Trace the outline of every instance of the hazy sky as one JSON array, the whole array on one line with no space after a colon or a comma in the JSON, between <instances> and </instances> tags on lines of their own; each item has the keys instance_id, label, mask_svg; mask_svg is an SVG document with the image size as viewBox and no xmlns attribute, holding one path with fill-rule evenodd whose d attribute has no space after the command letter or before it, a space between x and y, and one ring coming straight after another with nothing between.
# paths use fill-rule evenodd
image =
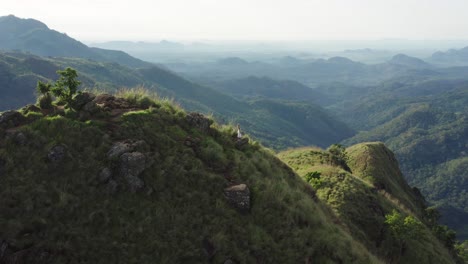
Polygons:
<instances>
[{"instance_id":1,"label":"hazy sky","mask_svg":"<svg viewBox=\"0 0 468 264\"><path fill-rule=\"evenodd\" d=\"M128 40L136 40L147 41L163 39L184 40L283 40L287 41L304 40L364 40L388 38L423 39L468 39L468 0L135 0L131 1L113 0L3 0L1 4L0 16L11 14L24 18L34 18L46 23L49 27L83 41Z\"/></svg>"}]
</instances>

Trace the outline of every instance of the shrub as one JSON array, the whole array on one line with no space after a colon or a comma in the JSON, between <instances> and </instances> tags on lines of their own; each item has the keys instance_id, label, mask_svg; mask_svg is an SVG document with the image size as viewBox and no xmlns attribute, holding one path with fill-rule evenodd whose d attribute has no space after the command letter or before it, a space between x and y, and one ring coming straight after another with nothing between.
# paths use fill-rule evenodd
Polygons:
<instances>
[{"instance_id":1,"label":"shrub","mask_svg":"<svg viewBox=\"0 0 468 264\"><path fill-rule=\"evenodd\" d=\"M313 171L315 172L310 172L305 175L305 178L308 183L312 185L314 189L317 189L321 187L323 182L323 181L321 178L321 173L317 171Z\"/></svg>"},{"instance_id":2,"label":"shrub","mask_svg":"<svg viewBox=\"0 0 468 264\"><path fill-rule=\"evenodd\" d=\"M52 101L53 101L51 93L52 85L51 83L46 83L39 81L38 82L36 88L37 92L41 94L41 95L38 99L38 104L41 109L51 109L52 107Z\"/></svg>"},{"instance_id":3,"label":"shrub","mask_svg":"<svg viewBox=\"0 0 468 264\"><path fill-rule=\"evenodd\" d=\"M51 90L52 93L61 100L68 104L72 102L73 97L77 92L78 86L82 83L76 79L78 76L76 70L69 67L68 66L65 70L61 71L62 70L56 71L60 76L58 80L55 83Z\"/></svg>"},{"instance_id":4,"label":"shrub","mask_svg":"<svg viewBox=\"0 0 468 264\"><path fill-rule=\"evenodd\" d=\"M45 94L47 95L41 95L38 99L37 103L40 108L43 109L52 109L53 106L52 105L53 100L51 95L49 94Z\"/></svg>"}]
</instances>

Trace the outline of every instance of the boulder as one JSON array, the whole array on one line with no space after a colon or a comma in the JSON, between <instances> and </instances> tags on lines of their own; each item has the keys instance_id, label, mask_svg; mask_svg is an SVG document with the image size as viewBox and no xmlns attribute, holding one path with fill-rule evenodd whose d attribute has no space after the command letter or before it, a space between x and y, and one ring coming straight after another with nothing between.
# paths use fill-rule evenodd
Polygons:
<instances>
[{"instance_id":1,"label":"boulder","mask_svg":"<svg viewBox=\"0 0 468 264\"><path fill-rule=\"evenodd\" d=\"M65 146L61 145L56 145L50 149L48 154L47 157L50 162L54 163L58 163L65 159L67 152L67 150Z\"/></svg>"},{"instance_id":2,"label":"boulder","mask_svg":"<svg viewBox=\"0 0 468 264\"><path fill-rule=\"evenodd\" d=\"M99 111L99 107L98 106L95 102L91 101L87 103L82 107L82 111L84 111L88 113L93 114L97 113Z\"/></svg>"},{"instance_id":3,"label":"boulder","mask_svg":"<svg viewBox=\"0 0 468 264\"><path fill-rule=\"evenodd\" d=\"M78 111L82 109L86 104L94 100L96 96L94 94L86 92L82 92L74 96L71 104L70 105L72 108Z\"/></svg>"},{"instance_id":4,"label":"boulder","mask_svg":"<svg viewBox=\"0 0 468 264\"><path fill-rule=\"evenodd\" d=\"M107 154L107 158L110 159L114 159L119 157L123 154L128 152L132 152L139 149L146 145L146 141L140 140L134 141L128 140L125 141L115 142L111 147Z\"/></svg>"},{"instance_id":5,"label":"boulder","mask_svg":"<svg viewBox=\"0 0 468 264\"><path fill-rule=\"evenodd\" d=\"M123 153L120 157L119 168L119 172L122 177L128 182L129 188L131 192L135 192L141 190L144 186L144 182L138 177L146 168L147 164L147 160L146 156L142 153L138 152L133 152L129 153Z\"/></svg>"},{"instance_id":6,"label":"boulder","mask_svg":"<svg viewBox=\"0 0 468 264\"><path fill-rule=\"evenodd\" d=\"M97 96L96 96L93 101L98 104L103 104L107 102L112 101L116 98L115 97L109 94L101 94Z\"/></svg>"},{"instance_id":7,"label":"boulder","mask_svg":"<svg viewBox=\"0 0 468 264\"><path fill-rule=\"evenodd\" d=\"M242 212L248 212L250 209L250 191L247 185L245 184L237 184L239 185L234 185L224 189L224 194L230 204Z\"/></svg>"},{"instance_id":8,"label":"boulder","mask_svg":"<svg viewBox=\"0 0 468 264\"><path fill-rule=\"evenodd\" d=\"M186 121L190 124L188 125L195 127L199 129L203 132L206 133L209 131L210 127L213 122L213 120L207 118L201 114L200 113L192 112L190 113L188 113L186 117Z\"/></svg>"},{"instance_id":9,"label":"boulder","mask_svg":"<svg viewBox=\"0 0 468 264\"><path fill-rule=\"evenodd\" d=\"M134 106L124 98L120 98L107 94L101 94L96 97L93 101L93 102L97 104L104 109L108 110L117 109L126 109L131 108Z\"/></svg>"},{"instance_id":10,"label":"boulder","mask_svg":"<svg viewBox=\"0 0 468 264\"><path fill-rule=\"evenodd\" d=\"M13 110L9 110L11 111L7 111L0 114L0 127L18 126L22 124L26 119L22 114L17 111Z\"/></svg>"}]
</instances>

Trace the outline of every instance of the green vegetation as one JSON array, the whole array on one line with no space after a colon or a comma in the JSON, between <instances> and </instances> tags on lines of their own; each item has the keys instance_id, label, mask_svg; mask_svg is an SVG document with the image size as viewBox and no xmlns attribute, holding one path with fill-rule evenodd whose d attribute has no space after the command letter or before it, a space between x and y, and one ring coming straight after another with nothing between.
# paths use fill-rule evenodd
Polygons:
<instances>
[{"instance_id":1,"label":"green vegetation","mask_svg":"<svg viewBox=\"0 0 468 264\"><path fill-rule=\"evenodd\" d=\"M468 121L468 104L467 83L463 81L429 81L416 84L388 84L388 92L379 90L381 93L364 98L360 103L353 106L354 110L346 109L347 120L352 120L358 126L368 129L345 141L344 144L349 145L371 140L377 140L385 142L395 153L408 182L420 189L422 193L432 204L437 206L442 214L441 221L457 231L458 238L463 240L468 238L468 196L466 191L468 186L468 161L466 157L466 148ZM407 96L408 92L414 96Z\"/></svg>"},{"instance_id":2,"label":"green vegetation","mask_svg":"<svg viewBox=\"0 0 468 264\"><path fill-rule=\"evenodd\" d=\"M290 150L279 153L278 157L298 173L304 180L312 185L316 191L317 197L331 207L337 218L336 222L340 222L347 228L354 238L364 244L372 252L388 263L454 263L453 258L457 258L453 245L447 245L433 233L431 224L427 223L423 198L407 185L401 173L398 168L398 164L392 153L381 143L364 143L344 149L338 144L325 151L317 148L303 148ZM433 220L434 225L438 225L437 220Z\"/></svg>"},{"instance_id":3,"label":"green vegetation","mask_svg":"<svg viewBox=\"0 0 468 264\"><path fill-rule=\"evenodd\" d=\"M403 254L403 251L406 247L406 245L410 239L422 239L424 232L424 225L419 221L412 216L408 216L404 217L394 209L391 214L387 214L385 217L385 224L387 224L392 234L397 241L399 241L400 247L400 255Z\"/></svg>"},{"instance_id":4,"label":"green vegetation","mask_svg":"<svg viewBox=\"0 0 468 264\"><path fill-rule=\"evenodd\" d=\"M45 83L39 80L37 86L37 91L41 93L41 97L39 99L39 105L44 109L49 109L51 106L51 94L57 97L62 101L68 104L68 105L72 103L73 96L78 92L78 86L82 83L76 79L78 76L77 71L69 67L62 71L57 71L60 77L54 84L49 83Z\"/></svg>"},{"instance_id":5,"label":"green vegetation","mask_svg":"<svg viewBox=\"0 0 468 264\"><path fill-rule=\"evenodd\" d=\"M298 263L314 261L322 263L380 263L361 243L352 239L342 226L333 223L333 217L324 205L314 200L314 193L307 184L268 151L255 144L247 144L239 150L232 136L235 131L233 127L214 125L205 131L189 122L188 114L168 101L155 98L140 91L135 94L125 90L125 104L130 103L132 110L124 109L104 110L112 104L104 103L100 110L109 116L91 115L85 122L70 115L61 116L54 112L18 127L11 127L4 131L0 140L0 242L5 249L2 261L15 259L16 263L74 263L79 262L102 263L222 263L229 259L238 263ZM122 159L109 157L110 150L118 141L136 145L132 153L141 153L148 162L138 177L145 185L133 192L130 183L122 174ZM251 206L248 212L241 213L228 202L223 192L226 187L240 183L247 184L251 194ZM104 168L110 168L111 176L102 177ZM121 99L111 99L122 104Z\"/></svg>"}]
</instances>

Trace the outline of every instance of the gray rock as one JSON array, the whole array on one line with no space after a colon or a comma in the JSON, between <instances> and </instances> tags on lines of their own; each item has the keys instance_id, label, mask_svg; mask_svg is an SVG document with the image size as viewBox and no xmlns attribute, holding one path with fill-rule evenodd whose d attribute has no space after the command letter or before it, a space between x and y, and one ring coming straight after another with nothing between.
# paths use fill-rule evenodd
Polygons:
<instances>
[{"instance_id":1,"label":"gray rock","mask_svg":"<svg viewBox=\"0 0 468 264\"><path fill-rule=\"evenodd\" d=\"M108 159L112 159L120 157L124 153L132 151L133 148L131 144L127 142L117 142L112 145L110 150L108 151L107 156Z\"/></svg>"},{"instance_id":2,"label":"gray rock","mask_svg":"<svg viewBox=\"0 0 468 264\"><path fill-rule=\"evenodd\" d=\"M224 189L224 193L229 203L240 211L243 212L248 212L250 209L250 191L247 185L245 184L238 184Z\"/></svg>"},{"instance_id":3,"label":"gray rock","mask_svg":"<svg viewBox=\"0 0 468 264\"><path fill-rule=\"evenodd\" d=\"M86 104L94 100L96 96L94 94L86 92L82 92L84 93L80 93L74 96L73 99L72 103L70 105L73 109L77 110L77 111L82 109Z\"/></svg>"},{"instance_id":4,"label":"gray rock","mask_svg":"<svg viewBox=\"0 0 468 264\"><path fill-rule=\"evenodd\" d=\"M132 152L130 153L125 153L120 156L120 160L119 169L120 175L128 182L129 188L131 192L135 192L141 190L144 186L144 182L138 177L146 168L147 164L147 159L145 155L139 152Z\"/></svg>"},{"instance_id":5,"label":"gray rock","mask_svg":"<svg viewBox=\"0 0 468 264\"><path fill-rule=\"evenodd\" d=\"M115 97L109 94L101 94L97 96L96 96L94 100L93 101L98 104L102 104L107 102L112 101L116 98Z\"/></svg>"},{"instance_id":6,"label":"gray rock","mask_svg":"<svg viewBox=\"0 0 468 264\"><path fill-rule=\"evenodd\" d=\"M106 167L101 170L98 176L98 181L103 184L109 182L109 181L112 177L112 173L110 169Z\"/></svg>"},{"instance_id":7,"label":"gray rock","mask_svg":"<svg viewBox=\"0 0 468 264\"><path fill-rule=\"evenodd\" d=\"M102 94L98 96L93 100L93 101L105 110L120 109L126 109L134 107L136 107L130 103L130 102L123 98L118 98L108 94Z\"/></svg>"},{"instance_id":8,"label":"gray rock","mask_svg":"<svg viewBox=\"0 0 468 264\"><path fill-rule=\"evenodd\" d=\"M235 262L234 262L230 259L227 260L223 263L226 264L235 264Z\"/></svg>"},{"instance_id":9,"label":"gray rock","mask_svg":"<svg viewBox=\"0 0 468 264\"><path fill-rule=\"evenodd\" d=\"M20 132L16 134L15 133L14 141L16 144L21 145L25 145L27 140L26 135L25 137L24 133Z\"/></svg>"},{"instance_id":10,"label":"gray rock","mask_svg":"<svg viewBox=\"0 0 468 264\"><path fill-rule=\"evenodd\" d=\"M92 102L89 102L82 107L82 111L89 112L87 113L93 114L98 112L99 110L99 108L95 102L91 101Z\"/></svg>"},{"instance_id":11,"label":"gray rock","mask_svg":"<svg viewBox=\"0 0 468 264\"><path fill-rule=\"evenodd\" d=\"M116 142L112 145L110 150L108 151L107 156L108 159L114 159L119 157L123 154L128 152L132 152L139 149L144 147L146 144L146 142L142 140L135 141L131 141L127 140L127 141Z\"/></svg>"},{"instance_id":12,"label":"gray rock","mask_svg":"<svg viewBox=\"0 0 468 264\"><path fill-rule=\"evenodd\" d=\"M24 122L26 119L22 114L17 111L11 110L9 111L7 111L0 114L0 127L6 127L10 125L17 126Z\"/></svg>"},{"instance_id":13,"label":"gray rock","mask_svg":"<svg viewBox=\"0 0 468 264\"><path fill-rule=\"evenodd\" d=\"M58 163L62 161L66 157L67 151L66 147L62 145L56 145L50 149L48 154L47 156L49 161L53 163Z\"/></svg>"},{"instance_id":14,"label":"gray rock","mask_svg":"<svg viewBox=\"0 0 468 264\"><path fill-rule=\"evenodd\" d=\"M202 131L203 132L208 132L212 123L213 123L213 120L207 118L201 114L200 113L192 112L190 113L188 113L186 117L186 121L190 124L189 125L196 127Z\"/></svg>"}]
</instances>

